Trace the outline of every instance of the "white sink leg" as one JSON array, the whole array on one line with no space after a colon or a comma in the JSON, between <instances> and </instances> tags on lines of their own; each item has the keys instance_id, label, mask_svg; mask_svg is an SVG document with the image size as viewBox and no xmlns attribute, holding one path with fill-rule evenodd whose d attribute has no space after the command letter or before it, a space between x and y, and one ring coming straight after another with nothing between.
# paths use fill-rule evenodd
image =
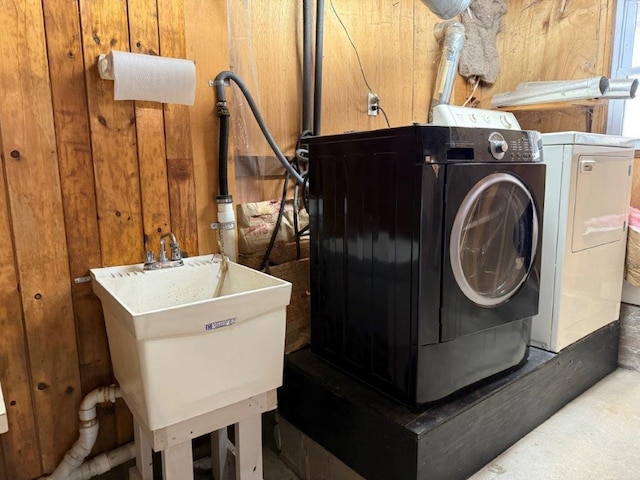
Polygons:
<instances>
[{"instance_id":1,"label":"white sink leg","mask_svg":"<svg viewBox=\"0 0 640 480\"><path fill-rule=\"evenodd\" d=\"M134 419L133 423L134 437L136 453L136 465L133 469L137 470L136 475L138 476L131 478L137 478L141 480L153 480L152 450L152 446L137 422Z\"/></svg>"},{"instance_id":2,"label":"white sink leg","mask_svg":"<svg viewBox=\"0 0 640 480\"><path fill-rule=\"evenodd\" d=\"M261 420L261 414L257 413L235 424L236 448L236 480L263 480L262 443Z\"/></svg>"},{"instance_id":3,"label":"white sink leg","mask_svg":"<svg viewBox=\"0 0 640 480\"><path fill-rule=\"evenodd\" d=\"M169 447L161 452L162 462L163 480L194 480L193 468L192 447L190 438L189 440L174 446Z\"/></svg>"},{"instance_id":4,"label":"white sink leg","mask_svg":"<svg viewBox=\"0 0 640 480\"><path fill-rule=\"evenodd\" d=\"M211 433L210 437L211 439L211 447L212 469L213 476L215 480L227 480L227 456L229 440L227 434L227 428L225 427Z\"/></svg>"}]
</instances>

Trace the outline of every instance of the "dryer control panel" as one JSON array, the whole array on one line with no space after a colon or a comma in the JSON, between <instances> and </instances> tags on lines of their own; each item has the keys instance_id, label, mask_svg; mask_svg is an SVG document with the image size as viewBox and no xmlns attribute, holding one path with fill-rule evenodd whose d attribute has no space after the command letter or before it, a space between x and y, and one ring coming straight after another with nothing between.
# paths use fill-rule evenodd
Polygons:
<instances>
[{"instance_id":1,"label":"dryer control panel","mask_svg":"<svg viewBox=\"0 0 640 480\"><path fill-rule=\"evenodd\" d=\"M504 111L480 109L451 105L440 104L433 108L433 125L481 128L506 129L513 130L521 130L519 123L513 113Z\"/></svg>"}]
</instances>

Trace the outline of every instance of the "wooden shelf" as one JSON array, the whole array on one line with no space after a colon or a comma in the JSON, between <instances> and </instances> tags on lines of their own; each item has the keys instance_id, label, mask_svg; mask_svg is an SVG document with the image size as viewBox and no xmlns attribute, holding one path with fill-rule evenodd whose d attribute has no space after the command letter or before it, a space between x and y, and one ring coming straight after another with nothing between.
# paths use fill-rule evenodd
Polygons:
<instances>
[{"instance_id":1,"label":"wooden shelf","mask_svg":"<svg viewBox=\"0 0 640 480\"><path fill-rule=\"evenodd\" d=\"M544 111L557 110L580 109L592 111L593 109L605 106L609 99L603 98L596 99L580 100L566 102L554 102L538 104L497 107L492 107L499 110L512 111L510 112L523 111Z\"/></svg>"}]
</instances>

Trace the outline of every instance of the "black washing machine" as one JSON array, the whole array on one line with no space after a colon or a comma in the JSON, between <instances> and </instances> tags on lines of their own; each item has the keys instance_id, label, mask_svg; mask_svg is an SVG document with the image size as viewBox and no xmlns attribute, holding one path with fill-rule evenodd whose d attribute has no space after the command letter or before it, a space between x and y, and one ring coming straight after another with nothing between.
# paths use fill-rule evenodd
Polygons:
<instances>
[{"instance_id":1,"label":"black washing machine","mask_svg":"<svg viewBox=\"0 0 640 480\"><path fill-rule=\"evenodd\" d=\"M541 231L546 167L540 163L540 148L538 132L415 125L393 129L308 138L310 162L311 307L311 345L315 354L403 403L415 406L439 400L466 386L527 361L531 317L538 312Z\"/></svg>"}]
</instances>

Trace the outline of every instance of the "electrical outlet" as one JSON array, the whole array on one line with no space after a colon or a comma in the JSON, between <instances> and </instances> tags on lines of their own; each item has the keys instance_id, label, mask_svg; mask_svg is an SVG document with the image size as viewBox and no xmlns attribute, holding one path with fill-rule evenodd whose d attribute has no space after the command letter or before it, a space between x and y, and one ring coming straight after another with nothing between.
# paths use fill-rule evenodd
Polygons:
<instances>
[{"instance_id":1,"label":"electrical outlet","mask_svg":"<svg viewBox=\"0 0 640 480\"><path fill-rule=\"evenodd\" d=\"M379 105L379 100L378 96L374 93L370 92L369 94L368 92L367 100L368 110L367 112L369 116L376 116L378 115Z\"/></svg>"}]
</instances>

